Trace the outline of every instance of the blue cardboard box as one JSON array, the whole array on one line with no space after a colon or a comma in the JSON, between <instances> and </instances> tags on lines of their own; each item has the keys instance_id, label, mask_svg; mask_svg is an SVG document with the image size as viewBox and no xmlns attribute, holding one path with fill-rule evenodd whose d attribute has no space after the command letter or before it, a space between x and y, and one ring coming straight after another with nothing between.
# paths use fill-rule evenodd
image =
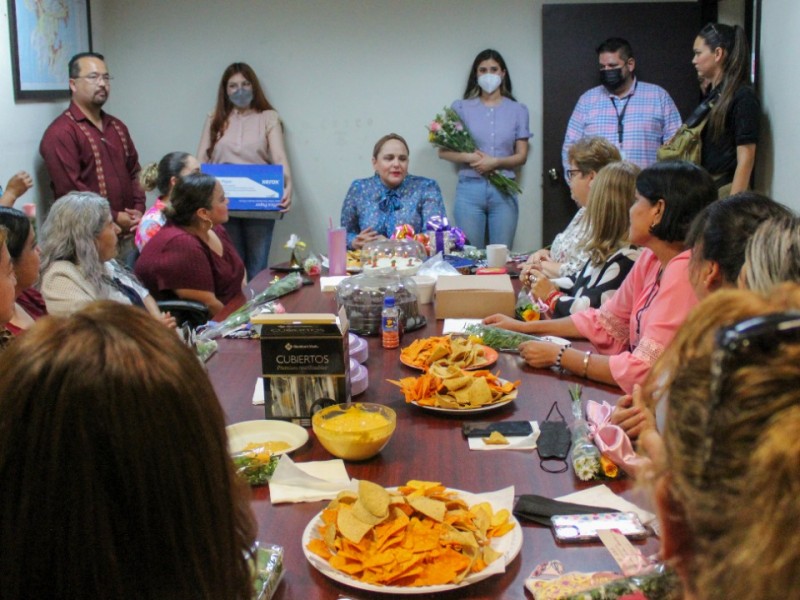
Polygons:
<instances>
[{"instance_id":1,"label":"blue cardboard box","mask_svg":"<svg viewBox=\"0 0 800 600\"><path fill-rule=\"evenodd\" d=\"M259 165L213 164L205 163L200 166L203 173L215 176L222 186L226 196L229 200L229 210L236 211L278 211L284 188L283 165Z\"/></svg>"}]
</instances>

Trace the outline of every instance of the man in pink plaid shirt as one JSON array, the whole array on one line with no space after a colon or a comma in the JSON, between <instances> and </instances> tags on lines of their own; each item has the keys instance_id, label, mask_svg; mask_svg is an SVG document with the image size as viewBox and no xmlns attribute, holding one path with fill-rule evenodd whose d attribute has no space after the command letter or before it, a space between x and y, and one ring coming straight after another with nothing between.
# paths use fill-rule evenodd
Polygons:
<instances>
[{"instance_id":1,"label":"man in pink plaid shirt","mask_svg":"<svg viewBox=\"0 0 800 600\"><path fill-rule=\"evenodd\" d=\"M585 92L580 98L569 121L562 151L562 161L566 172L569 168L567 153L570 146L581 138L589 136L602 136L618 147L623 158L645 168L656 161L656 154L659 147L673 136L681 124L681 117L674 102L668 93L659 86L640 81L634 76L635 62L630 44L622 38L609 38L597 48L601 84Z\"/></svg>"}]
</instances>

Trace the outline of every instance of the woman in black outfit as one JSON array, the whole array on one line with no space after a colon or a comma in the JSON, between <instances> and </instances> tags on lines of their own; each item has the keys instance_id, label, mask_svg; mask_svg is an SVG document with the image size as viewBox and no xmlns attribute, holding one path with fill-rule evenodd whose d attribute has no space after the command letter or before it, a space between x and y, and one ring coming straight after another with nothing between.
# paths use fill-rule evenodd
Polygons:
<instances>
[{"instance_id":1,"label":"woman in black outfit","mask_svg":"<svg viewBox=\"0 0 800 600\"><path fill-rule=\"evenodd\" d=\"M702 132L702 153L701 164L714 178L722 198L748 189L754 165L759 131L760 104L755 92L749 84L749 52L744 30L740 27L709 23L699 33L694 43L692 61L700 79L711 82L708 94L716 96L705 127Z\"/></svg>"}]
</instances>

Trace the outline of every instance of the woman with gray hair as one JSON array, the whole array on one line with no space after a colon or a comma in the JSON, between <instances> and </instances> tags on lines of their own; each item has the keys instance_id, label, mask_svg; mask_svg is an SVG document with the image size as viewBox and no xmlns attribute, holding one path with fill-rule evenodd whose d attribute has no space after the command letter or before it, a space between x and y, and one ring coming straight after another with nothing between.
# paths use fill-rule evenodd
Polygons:
<instances>
[{"instance_id":1,"label":"woman with gray hair","mask_svg":"<svg viewBox=\"0 0 800 600\"><path fill-rule=\"evenodd\" d=\"M41 290L49 314L67 316L96 300L106 299L140 306L169 326L175 327L175 320L168 314L162 314L155 301L134 276L115 261L119 228L113 221L108 201L100 195L90 192L70 192L54 204L42 228L41 261Z\"/></svg>"}]
</instances>

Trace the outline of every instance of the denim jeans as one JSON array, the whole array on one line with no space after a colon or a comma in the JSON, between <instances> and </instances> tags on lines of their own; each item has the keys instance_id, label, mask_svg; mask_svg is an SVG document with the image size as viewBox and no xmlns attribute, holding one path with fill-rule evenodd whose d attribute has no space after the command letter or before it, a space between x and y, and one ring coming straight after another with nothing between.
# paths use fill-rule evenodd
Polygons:
<instances>
[{"instance_id":1,"label":"denim jeans","mask_svg":"<svg viewBox=\"0 0 800 600\"><path fill-rule=\"evenodd\" d=\"M248 281L252 279L267 267L270 248L275 221L271 219L260 219L231 217L224 226L245 265Z\"/></svg>"},{"instance_id":2,"label":"denim jeans","mask_svg":"<svg viewBox=\"0 0 800 600\"><path fill-rule=\"evenodd\" d=\"M455 225L463 230L471 245L482 248L489 244L504 244L511 250L517 225L519 211L517 197L504 195L484 178L461 178L457 184L454 212Z\"/></svg>"}]
</instances>

